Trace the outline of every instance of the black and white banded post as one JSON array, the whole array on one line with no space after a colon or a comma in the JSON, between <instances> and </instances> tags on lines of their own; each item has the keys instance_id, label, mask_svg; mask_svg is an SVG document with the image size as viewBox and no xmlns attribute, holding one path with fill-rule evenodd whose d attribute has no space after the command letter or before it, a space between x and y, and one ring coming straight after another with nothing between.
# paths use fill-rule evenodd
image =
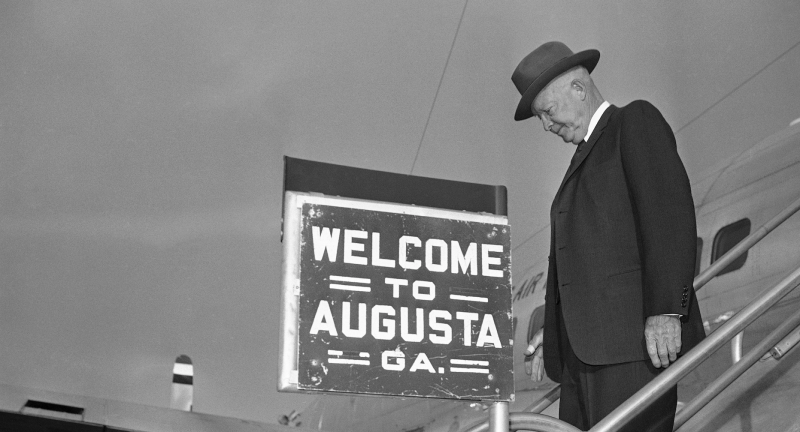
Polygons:
<instances>
[{"instance_id":1,"label":"black and white banded post","mask_svg":"<svg viewBox=\"0 0 800 432\"><path fill-rule=\"evenodd\" d=\"M191 359L186 355L181 355L176 358L173 370L172 387L170 408L186 411L192 411L193 391L193 365Z\"/></svg>"}]
</instances>

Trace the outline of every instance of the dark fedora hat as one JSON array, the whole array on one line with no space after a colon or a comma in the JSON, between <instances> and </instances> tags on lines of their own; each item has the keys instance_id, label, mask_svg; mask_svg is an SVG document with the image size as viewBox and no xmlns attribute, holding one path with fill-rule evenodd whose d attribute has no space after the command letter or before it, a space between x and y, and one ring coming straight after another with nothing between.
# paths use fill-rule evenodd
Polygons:
<instances>
[{"instance_id":1,"label":"dark fedora hat","mask_svg":"<svg viewBox=\"0 0 800 432\"><path fill-rule=\"evenodd\" d=\"M523 120L533 116L531 106L534 99L544 87L561 74L576 66L582 65L591 73L599 60L600 54L598 50L592 49L579 52L575 54L562 42L553 41L544 43L522 59L512 75L512 81L522 96L516 111L515 120Z\"/></svg>"}]
</instances>

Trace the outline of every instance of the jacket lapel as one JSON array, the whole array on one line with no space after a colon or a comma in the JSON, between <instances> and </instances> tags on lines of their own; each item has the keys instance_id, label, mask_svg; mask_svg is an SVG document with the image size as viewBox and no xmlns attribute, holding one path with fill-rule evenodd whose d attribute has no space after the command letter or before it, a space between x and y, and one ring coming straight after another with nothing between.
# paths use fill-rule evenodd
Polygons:
<instances>
[{"instance_id":1,"label":"jacket lapel","mask_svg":"<svg viewBox=\"0 0 800 432\"><path fill-rule=\"evenodd\" d=\"M581 152L577 155L577 159L572 163L563 179L556 196L558 196L569 178L572 176L577 169L584 161L605 129L608 123L608 121L613 112L616 111L617 107L611 104L605 111L599 120L588 141L584 145Z\"/></svg>"}]
</instances>

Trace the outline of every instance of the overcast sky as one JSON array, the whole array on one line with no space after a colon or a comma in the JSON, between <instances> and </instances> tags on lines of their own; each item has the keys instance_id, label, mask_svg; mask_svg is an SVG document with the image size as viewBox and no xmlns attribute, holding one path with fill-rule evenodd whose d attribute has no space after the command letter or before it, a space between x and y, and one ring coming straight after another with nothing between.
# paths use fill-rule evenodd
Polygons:
<instances>
[{"instance_id":1,"label":"overcast sky","mask_svg":"<svg viewBox=\"0 0 800 432\"><path fill-rule=\"evenodd\" d=\"M311 397L276 393L278 311L281 253L279 238L283 155L408 174L507 186L514 245L515 280L523 280L525 264L540 259L549 206L574 148L545 133L537 121L515 122L513 116L519 96L509 78L520 59L542 42L561 39L575 51L598 48L602 56L593 76L604 97L618 106L643 98L657 105L672 126L691 178L785 127L800 114L800 25L800 4L795 0L638 1L429 1L362 1L1 2L0 7L0 342L0 381L10 384L168 407L172 363L178 354L188 354L195 363L195 411L273 422L278 414L302 407Z\"/></svg>"}]
</instances>

